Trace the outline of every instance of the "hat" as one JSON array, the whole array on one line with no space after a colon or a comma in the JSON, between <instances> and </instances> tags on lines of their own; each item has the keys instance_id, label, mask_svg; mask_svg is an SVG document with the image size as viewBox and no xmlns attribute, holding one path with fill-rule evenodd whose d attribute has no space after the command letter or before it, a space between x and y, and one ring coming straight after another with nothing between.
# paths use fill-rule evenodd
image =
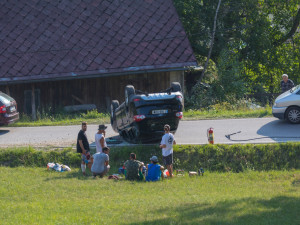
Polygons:
<instances>
[{"instance_id":1,"label":"hat","mask_svg":"<svg viewBox=\"0 0 300 225\"><path fill-rule=\"evenodd\" d=\"M158 162L158 160L157 156L153 156L149 159L151 160L149 161Z\"/></svg>"},{"instance_id":2,"label":"hat","mask_svg":"<svg viewBox=\"0 0 300 225\"><path fill-rule=\"evenodd\" d=\"M104 130L108 127L104 125L103 125L99 125L98 131L99 130Z\"/></svg>"}]
</instances>

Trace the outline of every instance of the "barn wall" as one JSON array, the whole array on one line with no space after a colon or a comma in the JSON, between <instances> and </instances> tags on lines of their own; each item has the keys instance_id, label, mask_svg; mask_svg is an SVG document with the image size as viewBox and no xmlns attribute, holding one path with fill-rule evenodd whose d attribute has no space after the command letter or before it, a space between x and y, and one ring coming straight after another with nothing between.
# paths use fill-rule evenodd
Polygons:
<instances>
[{"instance_id":1,"label":"barn wall","mask_svg":"<svg viewBox=\"0 0 300 225\"><path fill-rule=\"evenodd\" d=\"M55 110L67 105L90 104L95 104L100 112L104 112L109 109L111 100L117 99L120 103L124 101L124 90L126 85L129 84L133 85L136 89L151 92L157 92L165 89L170 86L170 72L162 72L160 73L155 73L139 74L120 76L96 78L67 80L63 81L42 82L34 83L34 86L36 90L37 100L39 103L39 110L43 108L44 109L49 110L50 107ZM32 100L27 98L30 93L31 87L31 83L26 83L24 84L17 84L5 86L0 86L0 90L6 93L9 91L9 94L18 102L18 111L28 113L28 101ZM175 79L173 74L172 82ZM27 109L26 106L26 101L27 103Z\"/></svg>"}]
</instances>

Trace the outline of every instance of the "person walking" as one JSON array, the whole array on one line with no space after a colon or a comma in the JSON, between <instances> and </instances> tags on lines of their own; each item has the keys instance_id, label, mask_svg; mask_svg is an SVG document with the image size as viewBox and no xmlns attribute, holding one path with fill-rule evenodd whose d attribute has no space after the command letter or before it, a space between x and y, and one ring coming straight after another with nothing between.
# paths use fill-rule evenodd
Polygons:
<instances>
[{"instance_id":1,"label":"person walking","mask_svg":"<svg viewBox=\"0 0 300 225\"><path fill-rule=\"evenodd\" d=\"M86 122L82 122L82 126L81 129L78 134L77 139L77 152L80 153L81 153L81 166L82 172L85 177L86 173L86 164L88 164L88 167L91 168L90 157L90 150L88 141L86 133L85 133L87 129L87 124Z\"/></svg>"},{"instance_id":2,"label":"person walking","mask_svg":"<svg viewBox=\"0 0 300 225\"><path fill-rule=\"evenodd\" d=\"M144 163L137 160L136 159L136 155L135 153L131 153L130 156L129 160L128 160L124 163L125 169L125 178L128 180L143 180L142 169L144 165Z\"/></svg>"},{"instance_id":3,"label":"person walking","mask_svg":"<svg viewBox=\"0 0 300 225\"><path fill-rule=\"evenodd\" d=\"M161 150L162 148L163 162L164 164L167 168L171 178L173 175L173 145L176 145L176 142L174 137L172 133L170 133L170 127L167 123L165 126L164 124L164 130L165 134L163 136L160 145Z\"/></svg>"},{"instance_id":4,"label":"person walking","mask_svg":"<svg viewBox=\"0 0 300 225\"><path fill-rule=\"evenodd\" d=\"M103 148L108 146L107 145L105 138L105 131L107 127L108 126L103 125L99 125L98 131L95 135L95 142L96 148L96 152L100 152L101 153Z\"/></svg>"},{"instance_id":5,"label":"person walking","mask_svg":"<svg viewBox=\"0 0 300 225\"><path fill-rule=\"evenodd\" d=\"M151 163L147 165L147 172L146 181L156 181L160 180L160 176L163 180L164 176L163 173L164 167L158 164L158 160L157 156L152 156L150 159Z\"/></svg>"},{"instance_id":6,"label":"person walking","mask_svg":"<svg viewBox=\"0 0 300 225\"><path fill-rule=\"evenodd\" d=\"M289 90L294 87L294 82L292 80L288 79L288 75L287 74L283 74L282 77L282 81L280 83L281 90L282 92L283 93Z\"/></svg>"},{"instance_id":7,"label":"person walking","mask_svg":"<svg viewBox=\"0 0 300 225\"><path fill-rule=\"evenodd\" d=\"M110 149L107 147L103 147L102 152L98 152L93 155L92 158L93 163L91 169L92 172L94 177L99 176L102 178L109 170L110 169L109 162L109 153Z\"/></svg>"}]
</instances>

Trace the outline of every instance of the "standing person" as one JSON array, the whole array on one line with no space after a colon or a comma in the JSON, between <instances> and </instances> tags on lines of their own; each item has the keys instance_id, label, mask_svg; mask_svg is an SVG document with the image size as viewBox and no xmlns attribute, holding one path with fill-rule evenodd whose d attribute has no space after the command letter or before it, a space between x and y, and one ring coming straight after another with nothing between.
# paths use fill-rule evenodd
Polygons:
<instances>
[{"instance_id":1,"label":"standing person","mask_svg":"<svg viewBox=\"0 0 300 225\"><path fill-rule=\"evenodd\" d=\"M144 165L144 163L137 160L136 159L136 155L135 153L131 153L130 156L129 160L128 160L124 163L126 172L125 173L125 178L128 180L142 180L143 178L142 172L142 168Z\"/></svg>"},{"instance_id":2,"label":"standing person","mask_svg":"<svg viewBox=\"0 0 300 225\"><path fill-rule=\"evenodd\" d=\"M92 157L93 163L91 169L92 172L94 177L95 177L98 175L102 178L109 170L110 166L109 165L109 153L110 149L107 147L103 147L102 152L98 152L93 155Z\"/></svg>"},{"instance_id":3,"label":"standing person","mask_svg":"<svg viewBox=\"0 0 300 225\"><path fill-rule=\"evenodd\" d=\"M147 165L147 172L146 181L156 181L160 180L160 176L163 180L164 176L163 173L164 167L158 164L158 160L157 156L152 156L150 159L151 162L152 163Z\"/></svg>"},{"instance_id":4,"label":"standing person","mask_svg":"<svg viewBox=\"0 0 300 225\"><path fill-rule=\"evenodd\" d=\"M85 131L86 133L87 128L87 124L86 122L82 122L82 127L78 134L77 141L77 152L80 153L81 153L81 167L83 175L87 174L86 173L86 164L88 164L88 167L91 168L90 159L90 155L89 151L90 151L88 140Z\"/></svg>"},{"instance_id":5,"label":"standing person","mask_svg":"<svg viewBox=\"0 0 300 225\"><path fill-rule=\"evenodd\" d=\"M294 87L294 84L292 80L288 79L288 75L287 74L283 74L282 77L282 82L281 80L280 85L282 92L282 93L287 91Z\"/></svg>"},{"instance_id":6,"label":"standing person","mask_svg":"<svg viewBox=\"0 0 300 225\"><path fill-rule=\"evenodd\" d=\"M105 129L108 127L104 125L99 125L98 131L95 135L96 152L100 152L101 153L103 148L108 146L107 145L105 139Z\"/></svg>"},{"instance_id":7,"label":"standing person","mask_svg":"<svg viewBox=\"0 0 300 225\"><path fill-rule=\"evenodd\" d=\"M163 161L164 164L167 168L171 178L173 175L173 145L176 145L176 142L172 133L170 133L170 127L167 123L164 127L164 131L165 133L161 140L160 147L162 149Z\"/></svg>"}]
</instances>

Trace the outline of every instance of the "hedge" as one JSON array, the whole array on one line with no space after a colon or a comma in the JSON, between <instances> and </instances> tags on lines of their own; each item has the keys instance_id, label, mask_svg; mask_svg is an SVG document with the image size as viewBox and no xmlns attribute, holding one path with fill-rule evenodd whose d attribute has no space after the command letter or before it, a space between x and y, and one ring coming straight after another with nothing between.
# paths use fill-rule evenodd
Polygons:
<instances>
[{"instance_id":1,"label":"hedge","mask_svg":"<svg viewBox=\"0 0 300 225\"><path fill-rule=\"evenodd\" d=\"M174 169L196 170L201 167L207 170L225 172L223 171L241 172L247 170L256 170L260 171L275 170L281 170L300 169L300 142L288 142L290 143L272 144L251 144L243 145L239 144L231 145L178 145L174 146ZM45 167L48 162L56 162L79 168L81 162L80 155L73 149L69 148L54 150L38 150L31 147L25 148L18 148L0 149L0 165L13 167L20 166L28 166ZM137 159L148 163L151 156L154 155L158 156L160 162L162 162L161 150L158 146L145 145L133 146L112 147L110 153L110 164L115 171L123 162L129 158L129 154L133 152L137 154Z\"/></svg>"}]
</instances>

